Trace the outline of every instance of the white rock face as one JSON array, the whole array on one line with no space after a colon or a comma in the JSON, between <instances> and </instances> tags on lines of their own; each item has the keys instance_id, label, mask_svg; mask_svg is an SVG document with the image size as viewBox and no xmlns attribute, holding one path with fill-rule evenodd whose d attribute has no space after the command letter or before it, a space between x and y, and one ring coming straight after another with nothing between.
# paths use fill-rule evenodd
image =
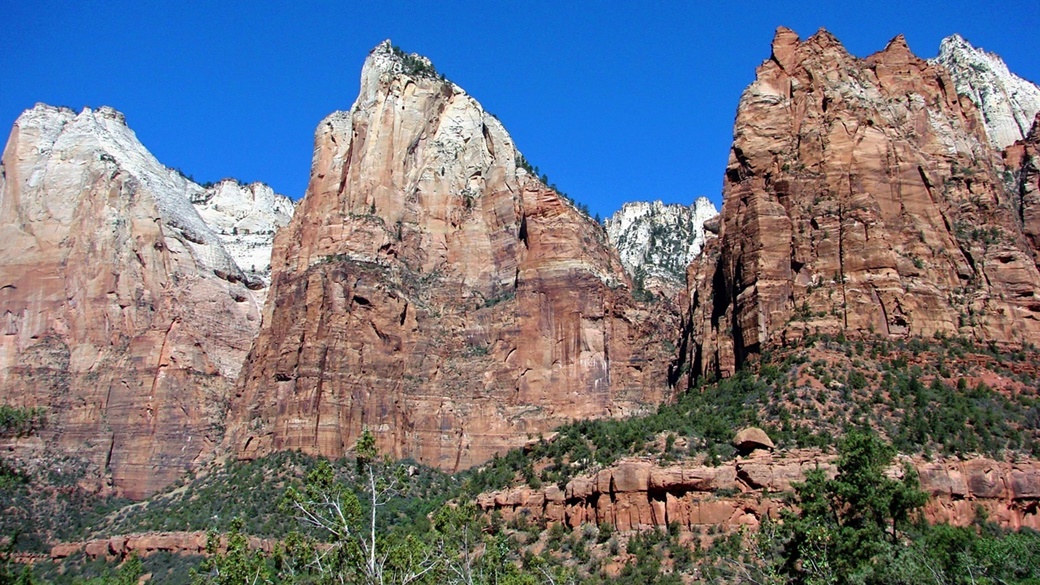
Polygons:
<instances>
[{"instance_id":1,"label":"white rock face","mask_svg":"<svg viewBox=\"0 0 1040 585\"><path fill-rule=\"evenodd\" d=\"M941 43L939 55L933 61L948 68L958 93L971 99L981 112L988 136L993 146L1002 149L1027 135L1036 114L1040 109L1040 87L1011 73L999 56L974 47L958 34L945 38Z\"/></svg>"},{"instance_id":2,"label":"white rock face","mask_svg":"<svg viewBox=\"0 0 1040 585\"><path fill-rule=\"evenodd\" d=\"M270 278L270 264L274 233L281 227L287 225L293 214L295 204L288 197L275 193L270 186L259 182L244 185L233 179L225 179L214 185L192 194L191 200L202 219L219 234L225 248L244 272L269 284Z\"/></svg>"},{"instance_id":3,"label":"white rock face","mask_svg":"<svg viewBox=\"0 0 1040 585\"><path fill-rule=\"evenodd\" d=\"M78 114L69 109L38 104L21 115L16 124L22 134L30 132L39 136L37 149L43 154L31 160L32 168L18 170L23 175L28 174L27 188L54 194L65 192L76 193L87 189L87 185L55 184L55 181L77 181L82 174L65 171L64 161L84 158L84 153L92 153L93 160L102 165L108 164L116 172L128 174L147 188L154 198L163 224L179 233L187 243L194 259L203 269L212 271L222 277L245 282L253 288L262 285L258 280L245 275L227 251L218 235L200 216L192 204L192 198L204 191L201 186L189 180L180 173L163 165L140 143L135 134L127 125L123 114L105 105L95 110L86 108ZM49 206L48 212L75 212L61 202L54 201ZM49 183L41 184L45 178Z\"/></svg>"},{"instance_id":4,"label":"white rock face","mask_svg":"<svg viewBox=\"0 0 1040 585\"><path fill-rule=\"evenodd\" d=\"M705 233L704 222L718 214L717 208L706 197L700 197L690 206L678 204L664 204L660 201L627 203L605 223L609 241L618 251L625 269L633 279L645 282L648 278L674 283L685 283L686 268L702 249L706 238L713 235Z\"/></svg>"}]
</instances>

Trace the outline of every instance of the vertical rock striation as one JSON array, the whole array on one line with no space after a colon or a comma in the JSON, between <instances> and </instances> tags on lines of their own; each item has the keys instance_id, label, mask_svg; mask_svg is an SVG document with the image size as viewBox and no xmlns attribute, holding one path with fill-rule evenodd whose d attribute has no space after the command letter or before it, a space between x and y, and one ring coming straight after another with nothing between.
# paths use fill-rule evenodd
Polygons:
<instances>
[{"instance_id":1,"label":"vertical rock striation","mask_svg":"<svg viewBox=\"0 0 1040 585\"><path fill-rule=\"evenodd\" d=\"M249 288L263 285L242 272L192 206L190 195L203 189L162 165L140 144L121 114L108 107L80 112L40 105L18 117L4 151L0 173L0 378L5 404L46 408L46 424L37 443L30 441L17 457L70 456L86 462L94 483L111 481L126 496L141 498L177 479L221 440L229 385L235 379L259 325L260 307Z\"/></svg>"},{"instance_id":2,"label":"vertical rock striation","mask_svg":"<svg viewBox=\"0 0 1040 585\"><path fill-rule=\"evenodd\" d=\"M632 414L660 401L666 394L669 355L664 343L677 337L675 315L657 314L632 300L628 280L601 227L523 169L521 156L500 122L460 88L437 74L426 58L402 53L385 41L370 53L363 68L360 94L350 111L332 113L317 128L310 185L290 224L275 239L271 290L262 330L246 364L235 404L230 444L242 458L287 448L336 457L350 447L365 426L373 430L382 450L450 470L471 466L570 419Z\"/></svg>"},{"instance_id":3,"label":"vertical rock striation","mask_svg":"<svg viewBox=\"0 0 1040 585\"><path fill-rule=\"evenodd\" d=\"M692 290L690 358L696 371L729 373L749 354L769 345L787 343L813 331L896 337L939 334L962 335L1000 343L1020 343L1040 335L1040 278L1034 258L1035 247L1026 236L1015 196L1008 194L997 152L991 147L977 109L970 99L959 96L946 69L913 56L901 35L866 60L853 57L825 30L802 42L793 31L780 28L774 38L771 57L758 68L756 80L744 92L737 111L733 144L725 176L720 238L691 267L689 275Z\"/></svg>"}]
</instances>

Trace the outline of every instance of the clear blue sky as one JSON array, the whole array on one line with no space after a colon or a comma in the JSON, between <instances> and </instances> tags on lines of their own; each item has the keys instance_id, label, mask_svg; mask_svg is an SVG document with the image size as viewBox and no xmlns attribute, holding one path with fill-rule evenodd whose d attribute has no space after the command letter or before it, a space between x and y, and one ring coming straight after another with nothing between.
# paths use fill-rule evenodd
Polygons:
<instances>
[{"instance_id":1,"label":"clear blue sky","mask_svg":"<svg viewBox=\"0 0 1040 585\"><path fill-rule=\"evenodd\" d=\"M747 2L450 2L127 2L3 1L4 32L0 37L0 123L8 128L21 111L40 101L73 107L110 105L122 111L140 139L164 163L204 181L233 176L246 181L263 180L294 199L302 196L308 179L314 126L331 111L349 108L356 96L361 65L369 50L386 37L407 51L421 53L501 119L525 155L565 191L599 215L611 215L624 201L658 199L686 203L703 194L718 202L738 98L760 62L769 57L773 29L783 24L806 38L824 26L860 57L882 49L890 38L902 32L918 56L933 57L942 38L957 31L974 44L1001 55L1014 73L1040 82L1040 0L967 1Z\"/></svg>"}]
</instances>

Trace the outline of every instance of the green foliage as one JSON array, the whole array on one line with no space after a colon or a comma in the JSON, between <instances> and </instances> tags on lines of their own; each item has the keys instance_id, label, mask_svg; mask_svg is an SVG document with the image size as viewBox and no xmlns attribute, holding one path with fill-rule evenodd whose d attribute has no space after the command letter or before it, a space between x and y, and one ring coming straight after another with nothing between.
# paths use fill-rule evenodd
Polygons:
<instances>
[{"instance_id":1,"label":"green foliage","mask_svg":"<svg viewBox=\"0 0 1040 585\"><path fill-rule=\"evenodd\" d=\"M221 537L217 532L212 530L208 533L206 551L209 556L201 563L197 570L191 570L191 585L255 585L273 582L273 572L267 558L260 550L250 550L248 537L241 532L243 523L239 518L231 522L230 530L226 537L226 550L221 552Z\"/></svg>"},{"instance_id":2,"label":"green foliage","mask_svg":"<svg viewBox=\"0 0 1040 585\"><path fill-rule=\"evenodd\" d=\"M899 541L912 513L925 503L927 495L920 491L912 468L906 467L902 481L889 478L883 473L894 457L894 449L872 433L853 430L840 443L836 477L828 480L821 469L808 472L805 481L795 486L797 512L784 511L782 528L778 531L782 546L780 573L789 577L796 584L873 582L879 560L899 553Z\"/></svg>"},{"instance_id":3,"label":"green foliage","mask_svg":"<svg viewBox=\"0 0 1040 585\"><path fill-rule=\"evenodd\" d=\"M41 407L15 407L5 404L0 404L0 437L21 437L33 434L44 426L46 419L46 410Z\"/></svg>"}]
</instances>

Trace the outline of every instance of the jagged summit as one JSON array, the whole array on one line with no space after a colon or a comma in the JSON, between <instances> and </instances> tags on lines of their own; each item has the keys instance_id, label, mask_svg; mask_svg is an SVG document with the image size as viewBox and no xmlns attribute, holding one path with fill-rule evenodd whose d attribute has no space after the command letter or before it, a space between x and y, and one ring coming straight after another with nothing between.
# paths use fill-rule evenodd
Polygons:
<instances>
[{"instance_id":1,"label":"jagged summit","mask_svg":"<svg viewBox=\"0 0 1040 585\"><path fill-rule=\"evenodd\" d=\"M945 38L941 43L939 55L932 61L943 65L949 72L959 94L967 96L981 112L986 131L991 143L997 148L1004 148L1028 135L1034 117L1040 109L1040 87L1010 72L1007 66L999 56L973 46L958 33Z\"/></svg>"},{"instance_id":2,"label":"jagged summit","mask_svg":"<svg viewBox=\"0 0 1040 585\"><path fill-rule=\"evenodd\" d=\"M48 155L24 161L33 167L20 170L28 180L27 187L36 187L35 177L43 176L74 152L92 151L98 165L107 165L114 171L126 173L148 188L154 197L159 215L165 224L183 234L197 262L218 274L246 282L255 281L242 272L228 253L218 235L202 219L191 204L192 197L204 189L178 172L163 165L143 146L126 123L125 115L113 108L104 106L95 109L85 108L78 114L68 108L52 106L40 103L23 113L15 123L20 136L30 135L37 150Z\"/></svg>"},{"instance_id":3,"label":"jagged summit","mask_svg":"<svg viewBox=\"0 0 1040 585\"><path fill-rule=\"evenodd\" d=\"M694 316L693 371L728 374L750 354L818 332L892 337L958 335L1014 345L1040 333L1040 306L1035 300L1040 278L1028 232L1021 225L1033 207L1028 196L1009 201L999 161L972 102L958 97L954 81L943 66L915 57L899 36L880 51L860 60L821 33L803 43L790 31L778 30L771 57L758 68L755 81L743 92L734 127L734 140L726 170L720 235L698 259L690 273ZM984 87L1014 80L987 65ZM978 56L960 49L963 58Z\"/></svg>"}]
</instances>

